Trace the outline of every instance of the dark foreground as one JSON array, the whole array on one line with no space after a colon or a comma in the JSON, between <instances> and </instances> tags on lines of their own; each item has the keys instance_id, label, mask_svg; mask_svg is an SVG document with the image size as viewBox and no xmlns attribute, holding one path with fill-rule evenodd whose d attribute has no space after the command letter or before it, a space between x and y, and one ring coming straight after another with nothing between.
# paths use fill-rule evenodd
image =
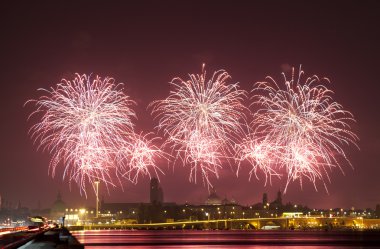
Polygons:
<instances>
[{"instance_id":1,"label":"dark foreground","mask_svg":"<svg viewBox=\"0 0 380 249\"><path fill-rule=\"evenodd\" d=\"M205 231L183 230L166 231L138 230L133 231L127 230L93 230L91 231L81 231L73 232L73 235L83 244L88 248L94 248L123 247L144 249L149 248L195 248L199 249L206 248L242 248L247 249L252 248L259 249L280 247L283 248L321 248L325 249L358 248L380 248L380 231L331 231L327 232L317 231Z\"/></svg>"},{"instance_id":2,"label":"dark foreground","mask_svg":"<svg viewBox=\"0 0 380 249\"><path fill-rule=\"evenodd\" d=\"M0 236L0 249L11 249L15 248L28 249L33 249L42 248L47 249L51 248L70 249L82 249L84 248L71 234L68 230L64 228L48 229L41 228L36 231L22 231L14 233L5 234Z\"/></svg>"}]
</instances>

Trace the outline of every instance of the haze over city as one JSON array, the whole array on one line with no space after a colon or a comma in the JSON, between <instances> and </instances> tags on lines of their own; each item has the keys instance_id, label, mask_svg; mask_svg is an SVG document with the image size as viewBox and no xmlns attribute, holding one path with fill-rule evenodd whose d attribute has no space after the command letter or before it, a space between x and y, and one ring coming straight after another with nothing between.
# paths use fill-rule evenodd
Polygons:
<instances>
[{"instance_id":1,"label":"haze over city","mask_svg":"<svg viewBox=\"0 0 380 249\"><path fill-rule=\"evenodd\" d=\"M114 77L116 82L123 82L125 91L137 104L135 108L137 116L136 131L154 131L157 124L147 107L152 101L166 98L171 89L168 83L175 77L187 78L190 73L201 73L203 62L209 75L214 71L224 69L232 76L231 83L239 82L240 88L249 91L255 82L263 81L268 74L278 80L282 79L281 72L290 72L291 67L298 69L301 64L307 76L316 75L329 78L331 83L328 87L334 91L334 99L354 115L356 122L351 128L358 136L360 150L351 145L344 148L352 164L342 163L343 174L337 167L330 172L331 184L327 180L328 194L320 184L316 193L312 183L305 181L302 190L296 180L289 186L283 200L319 208L349 207L364 208L374 208L380 201L377 191L380 186L378 161L378 152L380 148L378 81L380 29L378 29L380 4L374 1L368 1L364 4L326 1L311 3L306 6L300 1L284 2L244 3L187 1L183 2L167 1L165 5L152 1L124 3L98 3L82 1L67 3L36 5L29 3L21 5L13 4L5 5L1 23L3 34L0 45L2 51L1 98L1 152L0 195L15 204L20 201L24 205L35 209L39 204L43 207L50 207L59 191L66 203L77 206L94 203L94 194L90 188L88 197L81 195L78 187L74 182L70 187L67 180L62 180L63 166L59 166L55 178L47 174L51 157L47 151L37 150L28 132L33 122L27 119L34 106L23 106L28 99L38 99L41 93L36 89L54 87L63 78L72 79L75 73ZM221 170L219 179L213 179L213 184L219 196L227 197L245 205L260 202L265 191L271 200L279 190L284 191L286 179L273 178L272 184L265 184L265 175L259 174L260 179L248 180L250 168L244 163L238 177L228 165ZM203 203L209 194L207 187L200 181L196 184L189 182L189 167L172 166L161 160L158 165L166 173L159 175L165 201L181 203ZM100 194L108 202L149 202L149 177L141 177L136 185L124 181L124 192L119 186L107 189L100 185Z\"/></svg>"}]
</instances>

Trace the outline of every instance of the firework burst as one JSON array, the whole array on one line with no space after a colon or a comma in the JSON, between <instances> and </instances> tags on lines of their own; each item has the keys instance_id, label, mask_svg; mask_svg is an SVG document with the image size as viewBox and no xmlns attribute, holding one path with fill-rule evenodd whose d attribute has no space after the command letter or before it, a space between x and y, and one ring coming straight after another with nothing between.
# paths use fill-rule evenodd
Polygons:
<instances>
[{"instance_id":1,"label":"firework burst","mask_svg":"<svg viewBox=\"0 0 380 249\"><path fill-rule=\"evenodd\" d=\"M158 129L162 130L167 139L165 144L169 144L174 152L176 160L180 160L184 164L191 165L190 181L196 182L197 175L200 171L204 183L209 187L211 183L208 176L212 175L218 177L218 169L221 168L221 161L229 156L231 149L234 145L235 140L241 130L241 122L245 117L242 111L244 108L242 101L246 95L244 90L238 90L238 84L227 84L227 81L230 77L228 73L222 70L215 72L209 80L206 80L206 72L203 67L202 74L193 75L189 75L190 79L186 81L179 78L174 78L170 83L173 88L166 99L158 101L152 103L153 108L152 113L159 119Z\"/></svg>"},{"instance_id":2,"label":"firework burst","mask_svg":"<svg viewBox=\"0 0 380 249\"><path fill-rule=\"evenodd\" d=\"M163 172L157 165L156 161L159 159L164 159L168 161L169 155L162 151L155 143L155 142L161 138L158 137L148 138L152 136L152 133L144 135L140 134L140 135L135 134L132 138L132 143L125 143L125 145L120 147L117 158L118 165L120 165L118 168L118 172L124 177L136 184L140 175L147 175L150 179L152 169L158 178L158 172L163 173Z\"/></svg>"},{"instance_id":3,"label":"firework burst","mask_svg":"<svg viewBox=\"0 0 380 249\"><path fill-rule=\"evenodd\" d=\"M37 109L31 115L42 115L41 121L31 127L30 134L34 141L38 143L38 147L48 151L53 155L49 167L49 171L54 177L57 166L61 163L65 166L63 178L68 177L70 184L73 180L79 185L81 192L85 190L86 182L92 183L97 180L113 185L111 174L114 168L114 156L122 141L129 137L133 134L133 127L132 118L135 118L135 114L131 107L134 103L130 98L123 93L121 84L115 84L113 79L108 77L103 79L97 76L93 79L89 76L76 74L75 80L71 81L63 79L56 87L49 90L39 89L48 93L37 100L27 101L35 103Z\"/></svg>"},{"instance_id":4,"label":"firework burst","mask_svg":"<svg viewBox=\"0 0 380 249\"><path fill-rule=\"evenodd\" d=\"M334 101L332 97L333 92L325 86L329 81L325 78L321 80L315 75L302 82L303 72L300 67L299 73L296 77L293 70L291 80L288 80L283 72L285 82L284 86L277 84L273 78L267 76L267 81L254 84L254 93L252 106L256 108L251 125L251 133L246 141L238 146L238 160L247 159L253 166L254 173L259 166L268 176L284 168L288 175L285 191L291 181L299 180L302 188L303 178L309 179L317 190L316 180L321 180L326 188L325 177L330 181L329 174L332 168L337 167L342 170L339 159L342 158L351 165L344 151L343 146L352 144L356 146L357 135L351 131L350 124L355 121L352 114L344 109L341 105ZM263 151L263 144L256 141L261 141L265 142Z\"/></svg>"},{"instance_id":5,"label":"firework burst","mask_svg":"<svg viewBox=\"0 0 380 249\"><path fill-rule=\"evenodd\" d=\"M267 184L268 178L270 182L273 176L281 176L276 171L273 166L278 159L278 153L277 152L279 148L274 144L269 141L264 140L260 140L254 137L252 138L247 138L243 139L241 143L236 143L236 156L235 158L238 162L237 176L239 174L240 166L241 162L248 161L252 165L252 169L249 173L249 181L254 174L257 180L259 178L257 172L259 171L263 172L265 176L265 185Z\"/></svg>"}]
</instances>

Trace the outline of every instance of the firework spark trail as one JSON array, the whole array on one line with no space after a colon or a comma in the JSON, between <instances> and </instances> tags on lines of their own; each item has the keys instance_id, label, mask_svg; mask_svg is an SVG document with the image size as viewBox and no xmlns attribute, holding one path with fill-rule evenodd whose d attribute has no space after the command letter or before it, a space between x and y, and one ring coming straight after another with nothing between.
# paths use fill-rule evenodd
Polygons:
<instances>
[{"instance_id":1,"label":"firework spark trail","mask_svg":"<svg viewBox=\"0 0 380 249\"><path fill-rule=\"evenodd\" d=\"M132 141L136 137L134 132L132 119L136 117L135 113L130 107L135 103L123 93L121 84L115 84L113 79L108 77L102 79L97 76L93 79L89 76L76 74L75 80L71 81L63 79L56 87L49 90L44 90L47 94L36 100L27 101L36 104L36 109L30 116L38 114L42 115L41 121L31 127L30 133L35 143L38 143L38 149L48 150L52 155L48 171L54 176L58 165L61 163L65 166L63 178L68 177L70 184L73 180L79 185L81 193L86 193L85 187L87 182L92 183L97 180L113 185L113 173L118 167L115 163L115 156L123 145L128 144L140 143L140 140ZM133 151L128 155L134 157Z\"/></svg>"},{"instance_id":2,"label":"firework spark trail","mask_svg":"<svg viewBox=\"0 0 380 249\"><path fill-rule=\"evenodd\" d=\"M157 128L162 131L167 139L165 143L170 145L175 155L174 164L178 159L185 165L191 165L190 181L196 182L197 176L197 172L200 172L204 183L209 187L211 183L208 176L212 175L218 177L218 169L221 168L221 160L229 157L234 146L235 141L242 129L241 121L246 119L243 113L244 107L242 102L246 94L244 90L238 90L238 84L227 84L227 81L230 77L228 73L222 70L215 72L209 80L206 80L206 72L203 67L202 74L193 75L189 75L190 79L186 81L179 78L174 78L170 83L173 88L167 98L163 100L153 102L151 105L153 108L152 113L159 121Z\"/></svg>"},{"instance_id":3,"label":"firework spark trail","mask_svg":"<svg viewBox=\"0 0 380 249\"><path fill-rule=\"evenodd\" d=\"M327 190L324 180L325 176L330 182L329 173L333 167L337 167L342 170L339 160L340 156L351 165L344 151L343 146L352 144L358 147L356 142L358 139L357 135L350 130L350 123L355 122L352 114L344 109L341 105L334 101L331 95L334 94L322 83L330 81L326 79L320 80L316 75L307 78L305 82L301 82L303 73L300 67L299 76L295 77L293 68L291 80L287 80L284 72L285 88L281 87L272 77L267 77L267 81L255 83L253 92L255 92L252 105L258 109L254 116L251 125L252 134L248 135L256 139L269 142L271 147L276 146L276 151L274 155L269 148L268 157L257 159L256 148L245 150L248 146L240 145L240 158L247 158L253 166L262 165L265 173L285 169L288 175L285 191L291 181L299 180L302 188L303 176L313 183L316 190L316 180L321 180Z\"/></svg>"},{"instance_id":4,"label":"firework spark trail","mask_svg":"<svg viewBox=\"0 0 380 249\"><path fill-rule=\"evenodd\" d=\"M153 133L149 133L145 135L140 134L140 135L135 134L132 139L133 143L127 143L123 146L119 148L117 159L118 165L120 165L118 169L121 175L131 181L131 182L136 184L140 175L148 175L151 179L151 174L150 169L154 169L153 170L158 178L158 172L165 173L157 166L156 159L164 159L168 161L169 155L164 152L156 145L155 146L155 141L161 139L158 137L149 138Z\"/></svg>"},{"instance_id":5,"label":"firework spark trail","mask_svg":"<svg viewBox=\"0 0 380 249\"><path fill-rule=\"evenodd\" d=\"M205 134L201 134L196 130L191 133L189 140L182 146L184 149L183 153L187 156L184 161L189 163L191 166L191 171L189 176L189 180L196 182L198 173L197 172L199 167L203 181L209 186L212 185L209 178L209 174L216 175L214 176L218 177L218 170L222 168L221 163L221 159L223 156L222 152L219 152L224 150L220 146L223 142L212 137L208 137L207 138ZM178 151L182 151L180 148Z\"/></svg>"},{"instance_id":6,"label":"firework spark trail","mask_svg":"<svg viewBox=\"0 0 380 249\"><path fill-rule=\"evenodd\" d=\"M260 141L255 138L247 138L242 140L242 142L235 145L236 147L236 155L235 157L238 162L237 176L239 173L241 163L246 160L252 165L252 169L249 173L249 181L254 174L257 180L259 178L257 174L259 170L263 172L265 176L265 185L267 184L268 178L271 183L272 176L281 176L276 171L273 166L278 160L277 156L279 156L277 152L279 148L274 144L269 141L264 140Z\"/></svg>"}]
</instances>

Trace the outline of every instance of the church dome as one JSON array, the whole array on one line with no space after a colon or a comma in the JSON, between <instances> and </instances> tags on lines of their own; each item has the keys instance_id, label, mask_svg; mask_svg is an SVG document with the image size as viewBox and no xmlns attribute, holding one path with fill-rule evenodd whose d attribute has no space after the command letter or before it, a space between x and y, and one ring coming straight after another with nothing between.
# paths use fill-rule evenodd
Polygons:
<instances>
[{"instance_id":1,"label":"church dome","mask_svg":"<svg viewBox=\"0 0 380 249\"><path fill-rule=\"evenodd\" d=\"M208 197L206 201L206 205L221 205L222 203L222 199L217 195L215 190L213 189L209 196Z\"/></svg>"},{"instance_id":2,"label":"church dome","mask_svg":"<svg viewBox=\"0 0 380 249\"><path fill-rule=\"evenodd\" d=\"M66 205L62 200L61 194L59 193L58 192L57 198L53 204L52 208L51 209L51 215L54 216L61 217L65 213Z\"/></svg>"}]
</instances>

